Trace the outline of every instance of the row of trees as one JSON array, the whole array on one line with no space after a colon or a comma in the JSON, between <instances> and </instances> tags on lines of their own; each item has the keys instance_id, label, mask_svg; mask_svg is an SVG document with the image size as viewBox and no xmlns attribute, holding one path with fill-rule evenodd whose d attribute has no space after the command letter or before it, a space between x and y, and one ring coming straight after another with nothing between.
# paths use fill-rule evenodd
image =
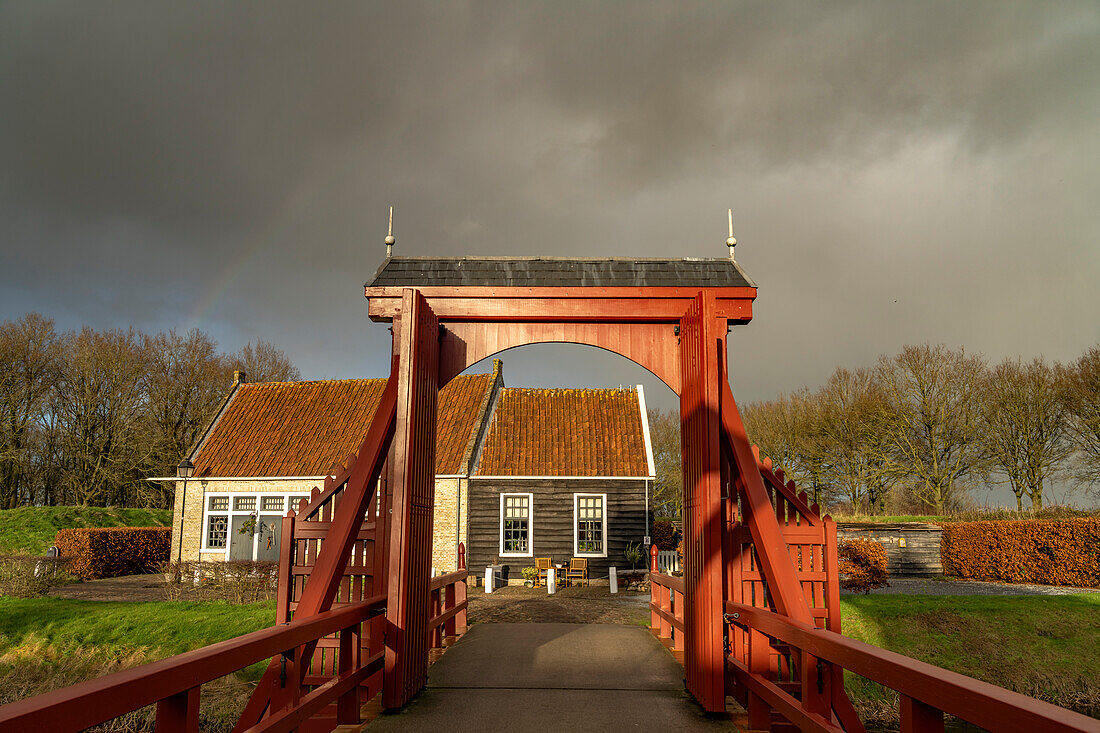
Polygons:
<instances>
[{"instance_id":1,"label":"row of trees","mask_svg":"<svg viewBox=\"0 0 1100 733\"><path fill-rule=\"evenodd\" d=\"M960 508L972 487L1008 484L1020 508L1040 509L1054 482L1093 484L1100 479L1100 348L1094 348L1072 364L1051 364L1040 358L1027 362L1011 359L991 366L980 356L942 346L906 346L898 355L881 357L875 366L856 370L838 369L817 392L806 389L769 401L750 404L743 411L750 438L822 505L846 501L855 510L881 514L889 505L942 512Z\"/></svg>"},{"instance_id":2,"label":"row of trees","mask_svg":"<svg viewBox=\"0 0 1100 733\"><path fill-rule=\"evenodd\" d=\"M1100 346L1068 365L1034 361L1007 360L991 366L980 356L942 346L907 346L896 356L884 356L872 367L852 370L840 368L816 392L806 389L742 407L749 438L823 507L845 503L855 510L876 514L892 510L942 512L962 508L974 487L1009 485L1019 508L1041 509L1055 482L1074 487L1100 485ZM679 516L682 495L678 414L674 411L649 411L657 479L652 493L657 516Z\"/></svg>"},{"instance_id":3,"label":"row of trees","mask_svg":"<svg viewBox=\"0 0 1100 733\"><path fill-rule=\"evenodd\" d=\"M182 335L172 331L146 335L132 329L96 331L87 327L78 331L58 332L52 319L30 313L19 320L0 323L0 508L49 504L168 506L172 498L169 488L142 480L148 476L174 475L177 464L202 431L228 391L234 370L245 370L249 381L291 381L300 379L299 370L274 346L261 340L229 355L220 353L213 338L196 329Z\"/></svg>"}]
</instances>

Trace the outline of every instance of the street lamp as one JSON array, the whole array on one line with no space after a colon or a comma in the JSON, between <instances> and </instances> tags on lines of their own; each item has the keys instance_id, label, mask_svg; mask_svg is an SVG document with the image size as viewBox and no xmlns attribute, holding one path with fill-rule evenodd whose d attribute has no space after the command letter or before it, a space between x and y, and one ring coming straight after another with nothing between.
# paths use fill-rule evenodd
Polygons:
<instances>
[{"instance_id":1,"label":"street lamp","mask_svg":"<svg viewBox=\"0 0 1100 733\"><path fill-rule=\"evenodd\" d=\"M194 475L195 467L186 455L177 468L177 476L183 479L183 488L181 498L181 523L179 535L178 550L178 562L182 563L182 544L184 528L185 507L187 480Z\"/></svg>"}]
</instances>

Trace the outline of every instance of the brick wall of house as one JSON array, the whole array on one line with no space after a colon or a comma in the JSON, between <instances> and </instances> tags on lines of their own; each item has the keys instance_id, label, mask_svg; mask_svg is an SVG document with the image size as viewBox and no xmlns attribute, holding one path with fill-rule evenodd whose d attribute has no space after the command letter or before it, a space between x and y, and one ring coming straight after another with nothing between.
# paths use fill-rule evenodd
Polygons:
<instances>
[{"instance_id":1,"label":"brick wall of house","mask_svg":"<svg viewBox=\"0 0 1100 733\"><path fill-rule=\"evenodd\" d=\"M466 542L467 479L453 477L451 478L437 478L435 484L435 500L433 516L433 540L432 565L440 574L457 570L457 542Z\"/></svg>"}]
</instances>

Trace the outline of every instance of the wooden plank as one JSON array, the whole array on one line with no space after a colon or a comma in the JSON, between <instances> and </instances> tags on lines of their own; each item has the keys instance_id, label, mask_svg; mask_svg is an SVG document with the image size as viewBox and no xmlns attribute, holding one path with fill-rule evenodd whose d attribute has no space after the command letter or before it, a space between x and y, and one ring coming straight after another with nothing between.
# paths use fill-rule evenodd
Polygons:
<instances>
[{"instance_id":1,"label":"wooden plank","mask_svg":"<svg viewBox=\"0 0 1100 733\"><path fill-rule=\"evenodd\" d=\"M388 710L402 706L427 683L430 552L432 541L432 507L434 499L434 472L439 363L439 322L420 294L412 288L404 290L401 317L397 332L399 369L395 382L398 389L395 433L392 458L393 474L392 512L389 536L388 602L383 704Z\"/></svg>"}]
</instances>

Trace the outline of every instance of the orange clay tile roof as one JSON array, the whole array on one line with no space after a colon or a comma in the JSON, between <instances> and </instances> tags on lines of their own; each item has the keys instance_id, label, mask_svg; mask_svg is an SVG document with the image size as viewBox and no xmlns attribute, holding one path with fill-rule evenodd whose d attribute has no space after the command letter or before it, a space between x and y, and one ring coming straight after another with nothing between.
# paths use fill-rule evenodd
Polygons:
<instances>
[{"instance_id":1,"label":"orange clay tile roof","mask_svg":"<svg viewBox=\"0 0 1100 733\"><path fill-rule=\"evenodd\" d=\"M633 389L530 389L508 388L503 390L491 420L475 475L484 476L645 476L649 474L637 392Z\"/></svg>"},{"instance_id":2,"label":"orange clay tile roof","mask_svg":"<svg viewBox=\"0 0 1100 733\"><path fill-rule=\"evenodd\" d=\"M318 476L332 474L360 445L387 381L383 379L241 384L193 459L196 477ZM479 420L479 409L495 377L489 373L455 377L440 393L437 433L436 473L459 473L472 433Z\"/></svg>"}]
</instances>

